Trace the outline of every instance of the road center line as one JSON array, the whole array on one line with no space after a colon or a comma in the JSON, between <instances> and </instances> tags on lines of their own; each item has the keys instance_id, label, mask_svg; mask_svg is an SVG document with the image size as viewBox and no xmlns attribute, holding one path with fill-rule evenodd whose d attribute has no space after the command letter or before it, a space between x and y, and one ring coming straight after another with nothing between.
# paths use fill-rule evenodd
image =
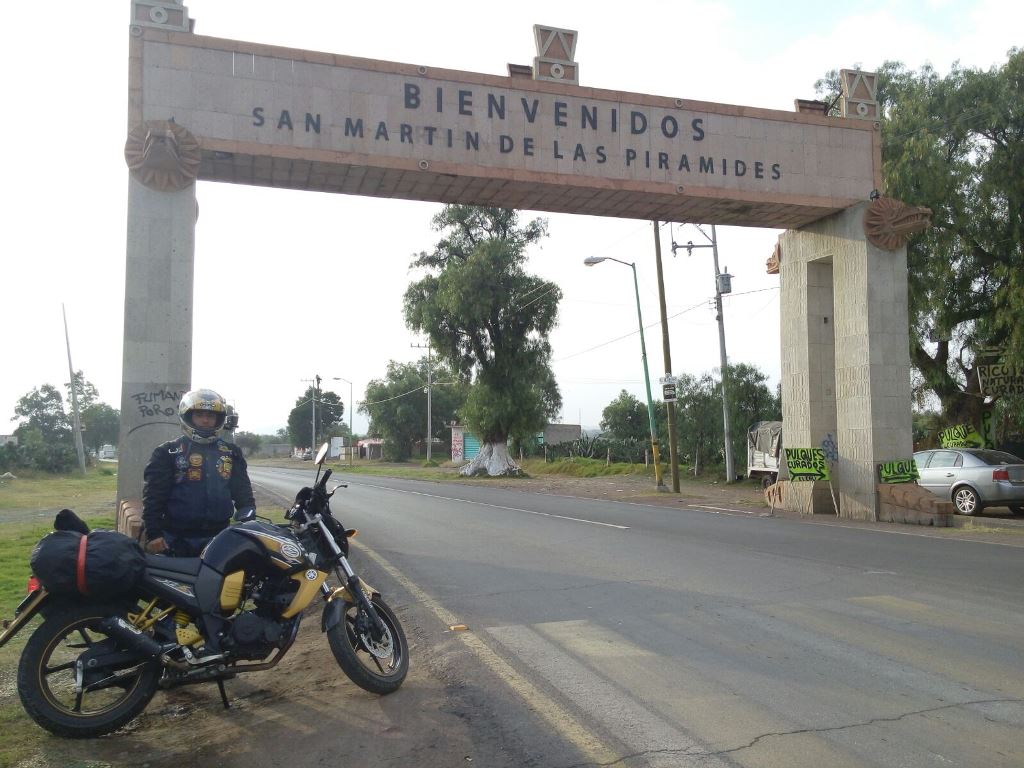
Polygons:
<instances>
[{"instance_id":1,"label":"road center line","mask_svg":"<svg viewBox=\"0 0 1024 768\"><path fill-rule=\"evenodd\" d=\"M452 501L498 509L521 512L535 515L600 526L621 530L630 530L629 526L620 525L555 514L489 503L444 496L422 492L392 488L365 483L353 483L353 485L362 485L372 488L422 496L439 500Z\"/></svg>"}]
</instances>

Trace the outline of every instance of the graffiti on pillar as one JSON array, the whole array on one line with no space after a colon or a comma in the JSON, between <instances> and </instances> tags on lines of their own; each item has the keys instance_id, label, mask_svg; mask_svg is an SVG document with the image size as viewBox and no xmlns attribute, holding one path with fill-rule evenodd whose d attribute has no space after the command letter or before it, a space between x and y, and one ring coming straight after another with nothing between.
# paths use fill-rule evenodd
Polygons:
<instances>
[{"instance_id":1,"label":"graffiti on pillar","mask_svg":"<svg viewBox=\"0 0 1024 768\"><path fill-rule=\"evenodd\" d=\"M130 394L127 399L134 401L137 407L138 418L173 417L177 415L178 405L186 390L171 390L154 388Z\"/></svg>"}]
</instances>

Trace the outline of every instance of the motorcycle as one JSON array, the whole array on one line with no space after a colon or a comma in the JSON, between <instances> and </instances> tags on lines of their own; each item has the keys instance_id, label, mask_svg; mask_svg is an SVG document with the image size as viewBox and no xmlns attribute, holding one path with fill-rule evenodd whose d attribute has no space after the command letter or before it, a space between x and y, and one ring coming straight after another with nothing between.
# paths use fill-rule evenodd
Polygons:
<instances>
[{"instance_id":1,"label":"motorcycle","mask_svg":"<svg viewBox=\"0 0 1024 768\"><path fill-rule=\"evenodd\" d=\"M320 624L334 658L354 684L381 696L396 691L405 679L409 665L407 641L400 622L378 592L355 574L348 560L349 540L358 532L344 528L331 512L329 501L338 487L326 489L332 470L322 468L328 447L325 443L316 456L315 485L300 490L282 525L261 517L232 525L217 534L196 559L147 554L144 575L125 597L101 602L52 594L36 584L0 633L1 647L39 613L44 620L28 639L20 658L16 684L24 708L36 723L59 737L91 738L118 730L142 712L158 690L215 681L225 708L229 706L223 682L242 673L274 668L295 642L304 611L319 593L325 603ZM333 572L339 583L334 587L328 580Z\"/></svg>"}]
</instances>

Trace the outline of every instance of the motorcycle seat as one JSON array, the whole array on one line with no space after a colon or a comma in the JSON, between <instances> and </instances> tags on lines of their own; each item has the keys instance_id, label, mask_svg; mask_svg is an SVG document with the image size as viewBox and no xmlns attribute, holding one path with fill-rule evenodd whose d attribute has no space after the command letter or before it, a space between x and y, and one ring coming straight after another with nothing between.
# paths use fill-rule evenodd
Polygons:
<instances>
[{"instance_id":1,"label":"motorcycle seat","mask_svg":"<svg viewBox=\"0 0 1024 768\"><path fill-rule=\"evenodd\" d=\"M173 557L161 554L156 554L146 553L146 565L148 569L177 573L194 576L198 574L202 562L201 558L185 558Z\"/></svg>"}]
</instances>

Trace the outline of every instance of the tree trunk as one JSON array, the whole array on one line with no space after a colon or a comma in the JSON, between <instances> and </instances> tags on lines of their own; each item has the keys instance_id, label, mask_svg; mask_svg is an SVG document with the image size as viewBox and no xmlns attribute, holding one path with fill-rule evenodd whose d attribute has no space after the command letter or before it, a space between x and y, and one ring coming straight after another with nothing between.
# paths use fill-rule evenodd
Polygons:
<instances>
[{"instance_id":1,"label":"tree trunk","mask_svg":"<svg viewBox=\"0 0 1024 768\"><path fill-rule=\"evenodd\" d=\"M509 454L505 443L484 443L476 457L471 462L460 469L460 475L467 476L485 475L490 477L507 476L521 476L522 471Z\"/></svg>"}]
</instances>

